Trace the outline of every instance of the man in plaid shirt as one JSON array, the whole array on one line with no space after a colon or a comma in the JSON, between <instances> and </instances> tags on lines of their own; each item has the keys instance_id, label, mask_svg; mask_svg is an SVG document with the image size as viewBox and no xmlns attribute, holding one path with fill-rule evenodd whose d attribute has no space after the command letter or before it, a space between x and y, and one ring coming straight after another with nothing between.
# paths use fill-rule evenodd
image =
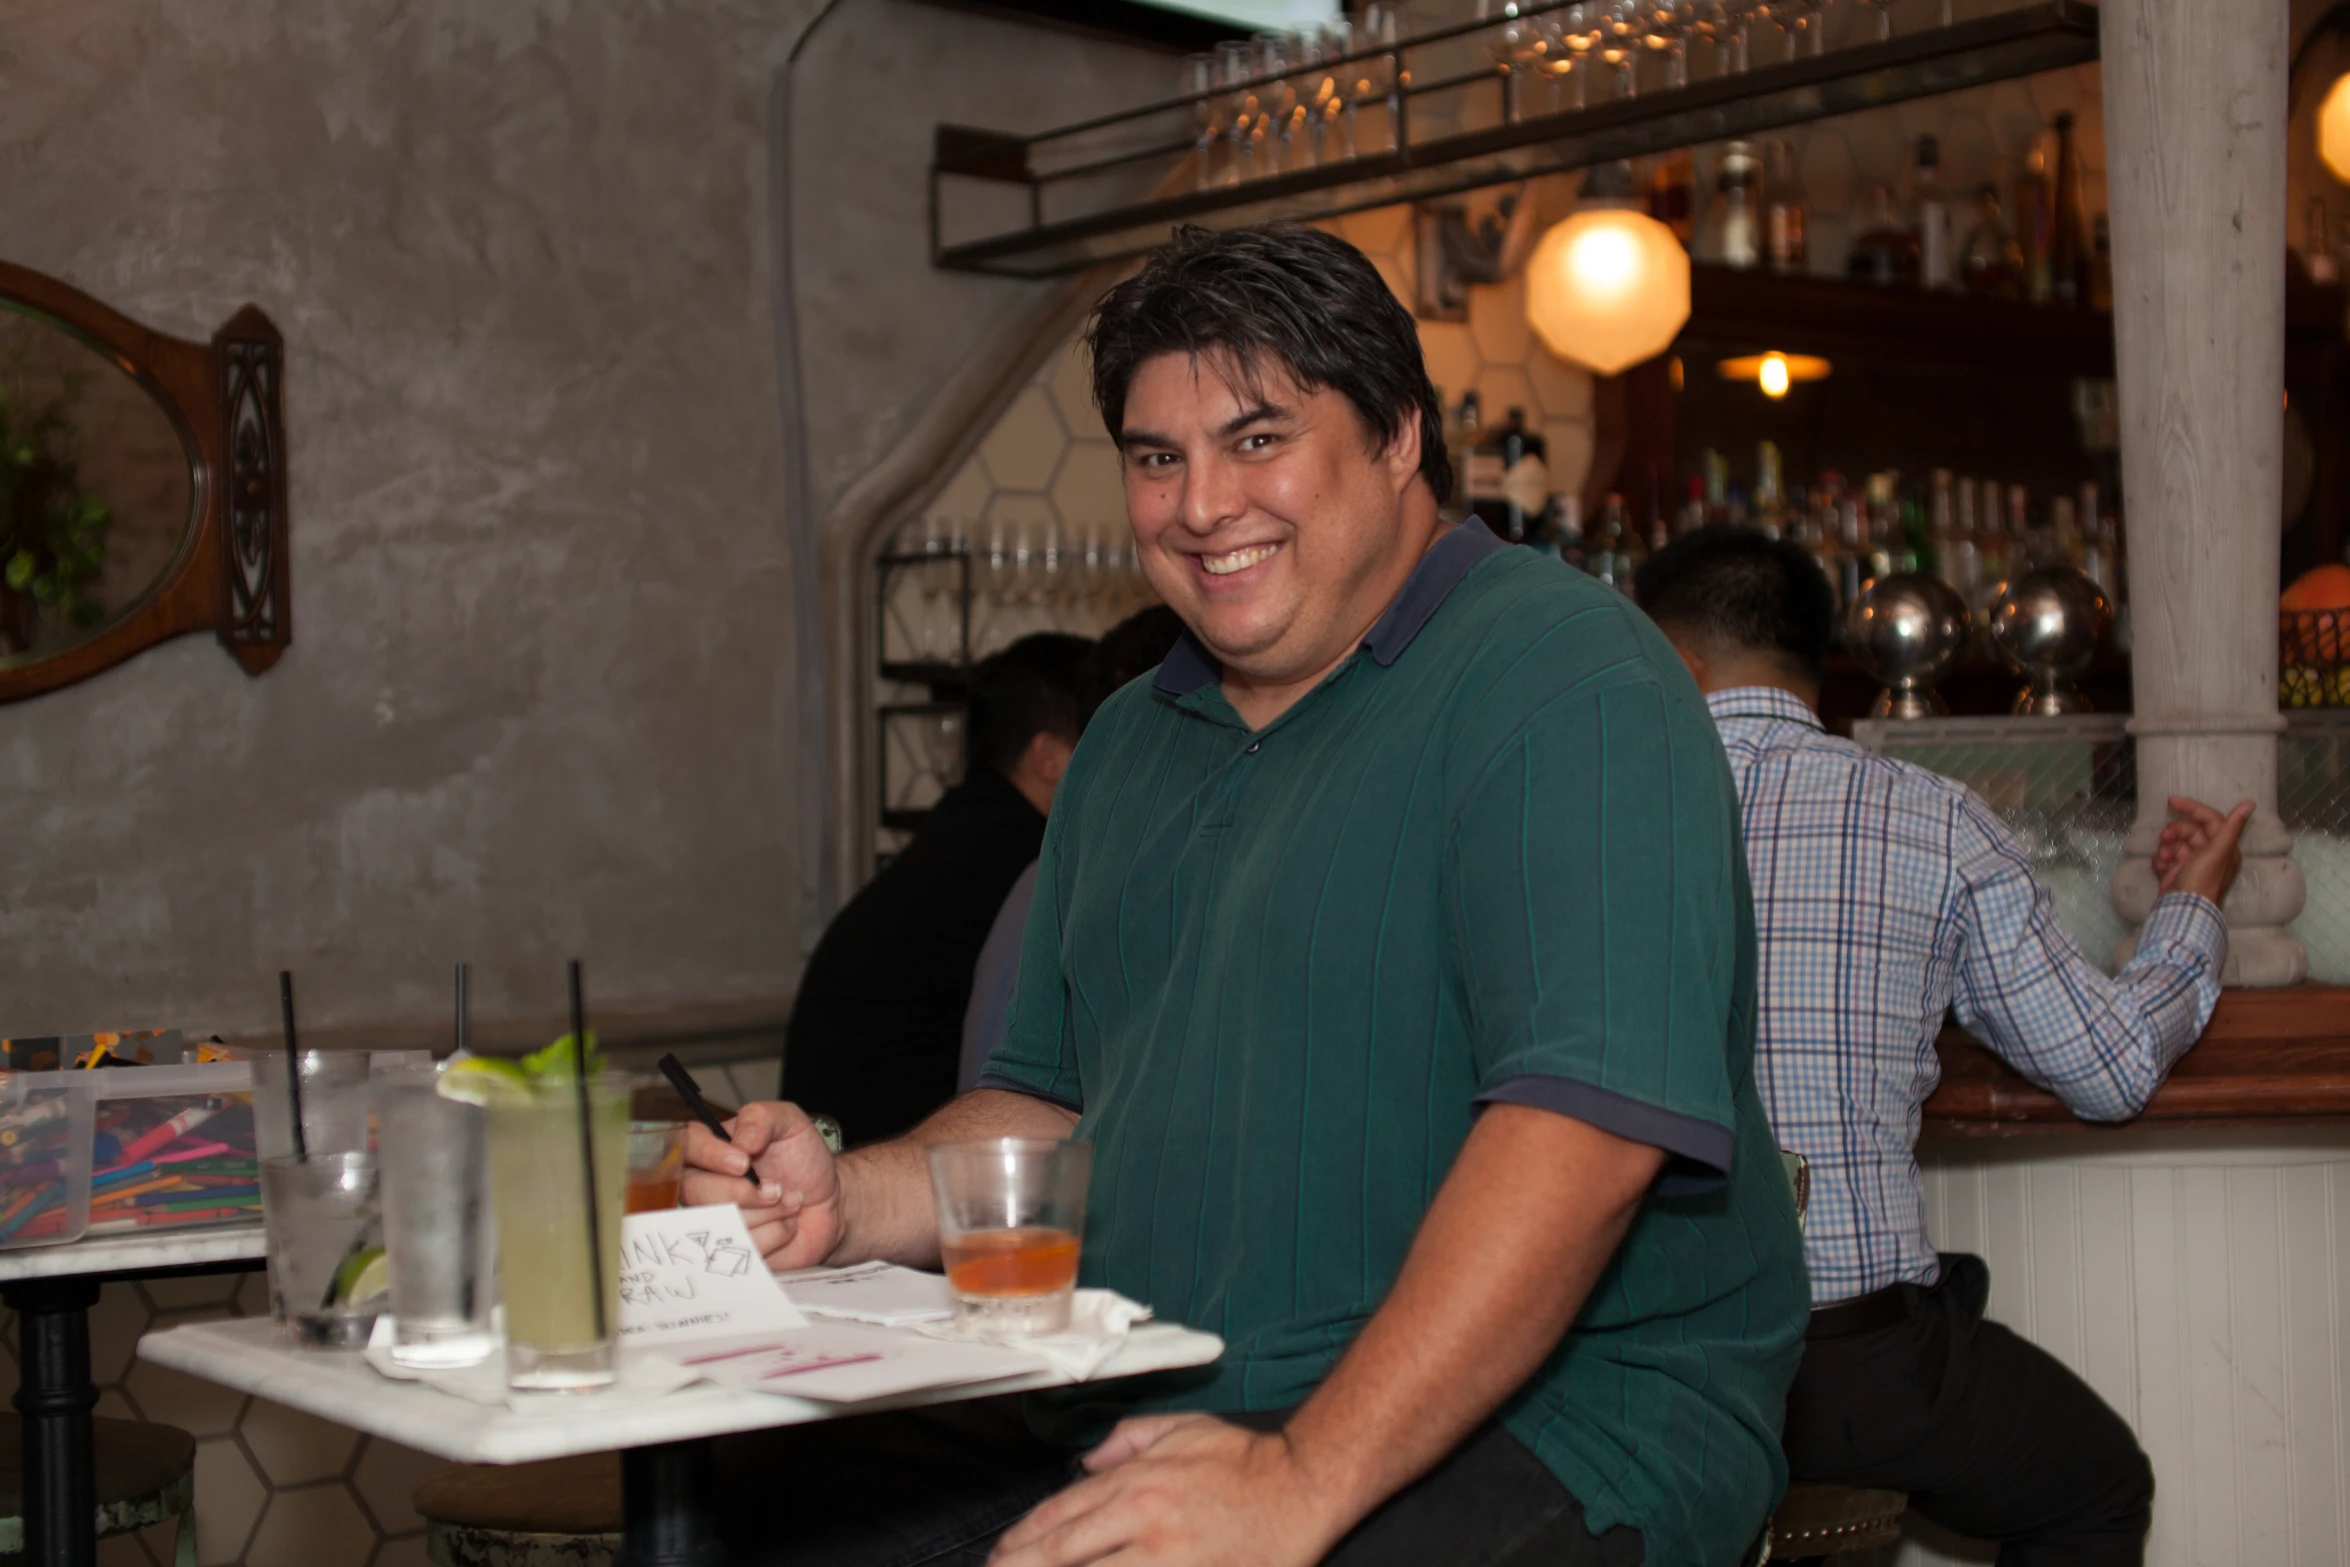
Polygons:
<instances>
[{"instance_id":1,"label":"man in plaid shirt","mask_svg":"<svg viewBox=\"0 0 2350 1567\"><path fill-rule=\"evenodd\" d=\"M1989 1277L1979 1257L1937 1254L1926 1234L1914 1140L1939 1072L1934 1043L1947 1014L2081 1117L2112 1122L2134 1116L2205 1027L2216 1001L2227 932L2218 906L2236 875L2249 800L2227 815L2178 797L2153 862L2162 892L2122 972L2109 978L2082 956L2001 820L1963 785L1827 735L1813 710L1835 611L1826 579L1801 547L1746 530L1704 529L1659 552L1639 572L1638 598L1688 662L1719 728L1739 794L1759 945L1757 1079L1775 1138L1812 1167L1805 1254L1815 1304L1782 1438L1792 1477L1906 1491L1916 1512L1966 1536L2000 1541L2003 1565L2142 1562L2154 1477L2129 1428L2056 1359L1983 1315Z\"/></svg>"}]
</instances>

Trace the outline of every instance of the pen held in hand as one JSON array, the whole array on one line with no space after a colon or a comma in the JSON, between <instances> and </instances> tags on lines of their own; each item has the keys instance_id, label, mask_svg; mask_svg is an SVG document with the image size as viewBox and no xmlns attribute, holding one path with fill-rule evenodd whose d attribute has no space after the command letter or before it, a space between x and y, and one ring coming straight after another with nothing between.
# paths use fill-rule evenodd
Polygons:
<instances>
[{"instance_id":1,"label":"pen held in hand","mask_svg":"<svg viewBox=\"0 0 2350 1567\"><path fill-rule=\"evenodd\" d=\"M711 1133L731 1146L733 1140L704 1098L697 1084L677 1057L672 1053L661 1057L657 1063L658 1068L676 1090L689 1109Z\"/></svg>"}]
</instances>

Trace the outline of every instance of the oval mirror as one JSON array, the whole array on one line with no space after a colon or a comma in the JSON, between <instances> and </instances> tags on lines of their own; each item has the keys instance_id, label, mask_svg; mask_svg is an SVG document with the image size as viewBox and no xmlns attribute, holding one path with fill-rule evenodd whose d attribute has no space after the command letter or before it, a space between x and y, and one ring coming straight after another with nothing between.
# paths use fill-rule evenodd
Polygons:
<instances>
[{"instance_id":1,"label":"oval mirror","mask_svg":"<svg viewBox=\"0 0 2350 1567\"><path fill-rule=\"evenodd\" d=\"M0 669L28 664L92 640L141 606L163 586L199 531L198 449L158 397L117 360L44 315L0 301Z\"/></svg>"}]
</instances>

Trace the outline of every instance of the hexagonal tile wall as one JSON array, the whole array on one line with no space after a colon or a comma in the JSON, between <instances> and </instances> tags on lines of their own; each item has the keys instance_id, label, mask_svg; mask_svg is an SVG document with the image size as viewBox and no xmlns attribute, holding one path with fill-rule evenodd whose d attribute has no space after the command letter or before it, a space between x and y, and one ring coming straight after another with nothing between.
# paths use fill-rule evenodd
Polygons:
<instances>
[{"instance_id":1,"label":"hexagonal tile wall","mask_svg":"<svg viewBox=\"0 0 2350 1567\"><path fill-rule=\"evenodd\" d=\"M135 1342L147 1332L200 1320L267 1313L267 1291L260 1273L107 1284L90 1316L93 1374L100 1383L100 1414L176 1425L197 1437L195 1472L197 1555L201 1567L261 1567L422 1562L422 1522L408 1505L408 1491L437 1460L292 1410L135 1359ZM99 1567L166 1567L173 1559L176 1525L168 1523L101 1543ZM14 1393L18 1367L12 1351L0 1357L0 1398ZM0 1340L13 1347L16 1321L9 1313Z\"/></svg>"}]
</instances>

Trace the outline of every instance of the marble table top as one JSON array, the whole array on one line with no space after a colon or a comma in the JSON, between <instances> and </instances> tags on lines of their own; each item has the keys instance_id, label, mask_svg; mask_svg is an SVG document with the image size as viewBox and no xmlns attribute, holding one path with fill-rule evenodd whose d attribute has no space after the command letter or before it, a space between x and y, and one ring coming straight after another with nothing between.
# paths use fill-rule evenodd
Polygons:
<instances>
[{"instance_id":1,"label":"marble table top","mask_svg":"<svg viewBox=\"0 0 2350 1567\"><path fill-rule=\"evenodd\" d=\"M265 1254L262 1224L255 1222L193 1229L181 1234L145 1234L101 1237L52 1246L0 1251L0 1283L25 1279L97 1274L136 1275L176 1268L262 1259Z\"/></svg>"},{"instance_id":2,"label":"marble table top","mask_svg":"<svg viewBox=\"0 0 2350 1567\"><path fill-rule=\"evenodd\" d=\"M457 1462L515 1463L721 1435L1062 1385L1071 1379L1051 1369L977 1384L924 1390L847 1406L697 1383L650 1400L600 1406L596 1395L563 1396L527 1413L467 1400L422 1384L383 1377L355 1353L296 1349L269 1319L243 1318L191 1324L148 1335L137 1346L141 1358ZM1142 1323L1095 1380L1207 1364L1222 1352L1221 1338L1172 1324ZM904 1331L872 1327L877 1335Z\"/></svg>"}]
</instances>

